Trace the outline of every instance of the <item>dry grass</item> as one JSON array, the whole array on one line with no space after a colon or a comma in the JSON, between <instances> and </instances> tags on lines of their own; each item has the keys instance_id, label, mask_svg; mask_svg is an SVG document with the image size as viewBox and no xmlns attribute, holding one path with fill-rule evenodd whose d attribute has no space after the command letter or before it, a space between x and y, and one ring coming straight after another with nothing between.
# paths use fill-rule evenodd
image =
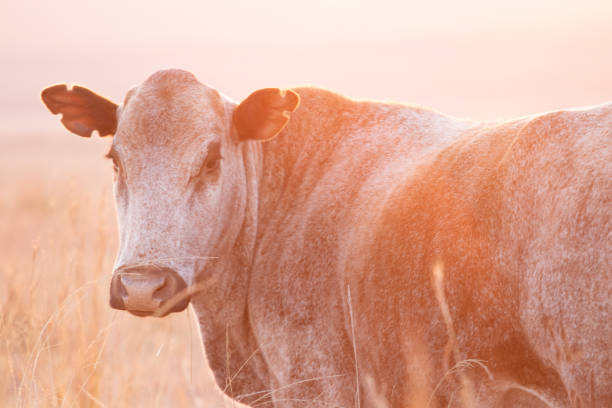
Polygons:
<instances>
[{"instance_id":1,"label":"dry grass","mask_svg":"<svg viewBox=\"0 0 612 408\"><path fill-rule=\"evenodd\" d=\"M2 406L33 407L209 406L214 407L227 405L213 387L213 380L204 360L196 323L190 313L183 313L163 319L142 319L111 310L108 304L110 274L116 247L115 221L110 186L110 170L102 158L107 141L74 140L65 134L55 134L46 138L16 135L0 135L0 320L0 399Z\"/></svg>"},{"instance_id":2,"label":"dry grass","mask_svg":"<svg viewBox=\"0 0 612 408\"><path fill-rule=\"evenodd\" d=\"M171 315L163 319L134 317L124 312L113 311L108 305L108 292L116 244L116 227L110 180L110 164L101 159L108 145L108 140L84 140L57 133L47 137L0 135L0 329L0 400L3 406L28 407L107 407L140 406L155 407L178 406L234 407L239 405L224 399L216 388L203 355L196 321L191 312ZM442 286L442 268L437 266L432 280L450 337L447 354L459 363L449 369L441 384L453 377L459 380L459 396L454 406L473 407L472 385L461 372L482 362L460 359ZM425 375L422 383L410 384L411 396L410 407L433 407L438 384L433 390ZM372 379L364 375L370 403L381 408L389 406L383 396L377 393ZM425 359L412 358L413 366L406 369L424 373L429 372ZM356 387L356 406L360 406L361 398ZM276 390L266 390L262 399Z\"/></svg>"}]
</instances>

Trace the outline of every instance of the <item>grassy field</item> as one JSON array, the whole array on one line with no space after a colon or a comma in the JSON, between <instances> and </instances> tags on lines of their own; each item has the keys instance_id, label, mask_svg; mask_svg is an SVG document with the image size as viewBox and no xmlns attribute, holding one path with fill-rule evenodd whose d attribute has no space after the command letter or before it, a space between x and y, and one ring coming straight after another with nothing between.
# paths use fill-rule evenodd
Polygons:
<instances>
[{"instance_id":1,"label":"grassy field","mask_svg":"<svg viewBox=\"0 0 612 408\"><path fill-rule=\"evenodd\" d=\"M117 243L117 235L111 180L111 163L103 158L110 144L108 139L83 139L60 132L47 135L0 134L0 373L0 407L243 407L223 397L215 385L203 353L197 323L191 310L162 319L134 317L128 313L112 310L108 304L110 279ZM412 384L411 407L436 406L430 402L432 390L427 384ZM372 399L382 408L388 404L372 388ZM453 375L472 364L467 360L449 371ZM473 406L470 395L461 395L462 406ZM440 304L446 308L440 286L438 291ZM426 371L426 366L414 366L415 370Z\"/></svg>"},{"instance_id":2,"label":"grassy field","mask_svg":"<svg viewBox=\"0 0 612 408\"><path fill-rule=\"evenodd\" d=\"M55 134L41 135L0 134L0 373L0 405L7 407L101 407L144 406L150 407L189 406L223 407L233 405L222 399L215 387L203 355L196 322L191 312L172 315L166 319L140 318L110 309L108 302L110 276L117 243L110 165L103 157L110 141L80 139L59 131Z\"/></svg>"}]
</instances>

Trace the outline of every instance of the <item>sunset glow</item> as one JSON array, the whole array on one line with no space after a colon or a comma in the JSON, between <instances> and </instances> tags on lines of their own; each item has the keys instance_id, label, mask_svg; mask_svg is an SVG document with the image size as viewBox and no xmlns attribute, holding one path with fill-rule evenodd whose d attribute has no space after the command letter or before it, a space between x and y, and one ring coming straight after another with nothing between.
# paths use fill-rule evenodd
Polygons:
<instances>
[{"instance_id":1,"label":"sunset glow","mask_svg":"<svg viewBox=\"0 0 612 408\"><path fill-rule=\"evenodd\" d=\"M610 245L612 178L612 0L377 0L179 0L3 1L0 12L0 405L8 407L247 407L274 407L611 406Z\"/></svg>"},{"instance_id":2,"label":"sunset glow","mask_svg":"<svg viewBox=\"0 0 612 408\"><path fill-rule=\"evenodd\" d=\"M417 2L387 0L375 3L310 1L305 3L276 1L188 2L135 1L125 4L116 0L86 5L72 0L45 3L33 2L3 7L0 46L3 52L0 124L6 130L26 127L40 129L51 128L55 122L43 110L35 95L46 85L57 82L78 82L120 101L126 91L159 68L178 67L193 71L202 81L239 100L262 86L289 86L309 84L331 88L353 97L389 100L426 105L449 114L484 119L504 118L571 106L596 104L609 99L612 92L612 5L606 1L519 1L506 6L478 0Z\"/></svg>"}]
</instances>

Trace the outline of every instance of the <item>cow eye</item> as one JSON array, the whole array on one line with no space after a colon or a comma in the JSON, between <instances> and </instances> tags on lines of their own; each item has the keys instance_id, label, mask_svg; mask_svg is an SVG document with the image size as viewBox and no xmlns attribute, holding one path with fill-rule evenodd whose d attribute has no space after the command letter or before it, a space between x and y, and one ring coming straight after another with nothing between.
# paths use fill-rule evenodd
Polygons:
<instances>
[{"instance_id":1,"label":"cow eye","mask_svg":"<svg viewBox=\"0 0 612 408\"><path fill-rule=\"evenodd\" d=\"M218 158L216 159L207 161L205 165L206 171L208 172L212 172L218 169L219 168L220 158Z\"/></svg>"},{"instance_id":2,"label":"cow eye","mask_svg":"<svg viewBox=\"0 0 612 408\"><path fill-rule=\"evenodd\" d=\"M216 178L222 157L220 150L220 144L217 142L213 142L208 146L205 158L198 170L197 174L192 174L189 180L190 183L194 183L196 190L203 188L207 183L209 181Z\"/></svg>"},{"instance_id":3,"label":"cow eye","mask_svg":"<svg viewBox=\"0 0 612 408\"><path fill-rule=\"evenodd\" d=\"M222 157L220 151L220 143L211 143L208 148L208 153L204 163L204 167L208 173L216 171L219 168Z\"/></svg>"},{"instance_id":4,"label":"cow eye","mask_svg":"<svg viewBox=\"0 0 612 408\"><path fill-rule=\"evenodd\" d=\"M115 173L118 173L120 168L119 163L115 152L111 147L111 150L104 156L107 158L111 160L113 165L113 169Z\"/></svg>"}]
</instances>

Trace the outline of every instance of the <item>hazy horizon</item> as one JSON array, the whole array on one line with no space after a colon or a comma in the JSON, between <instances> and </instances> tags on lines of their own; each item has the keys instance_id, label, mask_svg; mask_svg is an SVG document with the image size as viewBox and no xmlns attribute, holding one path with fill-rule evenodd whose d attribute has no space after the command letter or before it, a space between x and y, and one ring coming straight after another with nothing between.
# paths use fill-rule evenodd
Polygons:
<instances>
[{"instance_id":1,"label":"hazy horizon","mask_svg":"<svg viewBox=\"0 0 612 408\"><path fill-rule=\"evenodd\" d=\"M0 46L3 51L0 104L0 132L57 130L59 125L40 102L39 93L47 85L64 82L82 84L120 103L126 91L160 68L176 67L192 71L202 81L238 101L262 86L320 85L351 97L393 101L423 105L454 116L486 121L557 109L596 104L612 100L612 4L604 1L545 1L536 3L522 0L509 6L474 0L459 2L434 1L423 4L387 0L371 5L365 2L334 2L312 1L302 5L267 0L253 4L243 1L214 4L195 2L107 2L90 5L71 0L40 4L29 1L5 7L1 22Z\"/></svg>"}]
</instances>

